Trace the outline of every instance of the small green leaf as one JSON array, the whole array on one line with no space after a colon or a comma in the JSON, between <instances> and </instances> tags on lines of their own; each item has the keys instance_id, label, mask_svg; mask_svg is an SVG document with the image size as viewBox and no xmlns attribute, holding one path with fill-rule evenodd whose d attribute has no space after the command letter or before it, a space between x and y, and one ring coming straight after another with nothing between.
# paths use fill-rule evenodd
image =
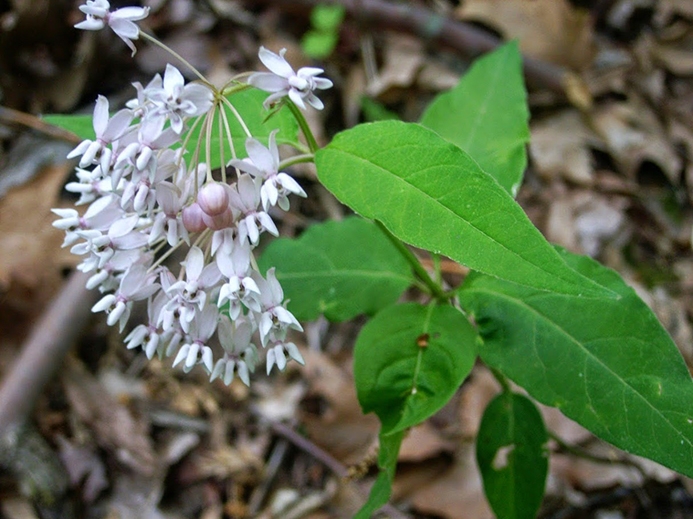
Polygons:
<instances>
[{"instance_id":1,"label":"small green leaf","mask_svg":"<svg viewBox=\"0 0 693 519\"><path fill-rule=\"evenodd\" d=\"M473 313L484 341L479 353L484 361L523 387L538 401L557 408L598 436L629 452L649 458L689 476L693 475L693 381L677 348L652 312L616 273L587 258L561 251L562 255L570 266L620 295L620 299L587 299L543 292L478 274L471 275L460 290L461 305Z\"/></svg>"},{"instance_id":2,"label":"small green leaf","mask_svg":"<svg viewBox=\"0 0 693 519\"><path fill-rule=\"evenodd\" d=\"M367 501L354 517L354 519L369 519L371 515L388 502L392 491L392 485L395 474L398 455L405 432L404 430L394 434L385 435L381 433L379 436L379 448L378 463L380 471L376 480L372 488Z\"/></svg>"},{"instance_id":3,"label":"small green leaf","mask_svg":"<svg viewBox=\"0 0 693 519\"><path fill-rule=\"evenodd\" d=\"M316 153L316 164L320 181L342 201L364 217L379 220L398 238L412 245L447 256L473 269L504 279L545 290L585 296L614 295L609 290L580 275L566 265L559 255L529 220L522 209L503 188L461 149L443 139L433 131L416 124L393 121L382 121L360 125L337 135L330 144Z\"/></svg>"},{"instance_id":4,"label":"small green leaf","mask_svg":"<svg viewBox=\"0 0 693 519\"><path fill-rule=\"evenodd\" d=\"M470 372L476 357L476 332L461 312L449 306L424 306L411 303L388 307L380 312L363 327L356 342L354 354L354 373L359 401L365 413L375 412L381 420L383 434L389 434L406 429L421 422L442 408Z\"/></svg>"},{"instance_id":5,"label":"small green leaf","mask_svg":"<svg viewBox=\"0 0 693 519\"><path fill-rule=\"evenodd\" d=\"M377 227L373 223L357 217L352 217L339 222L334 221L312 226L297 239L281 239L273 241L264 252L258 262L263 271L276 265L278 278L290 303L288 307L299 320L312 320L323 314L331 321L344 321L363 313L372 314L396 301L405 289L415 281L408 263Z\"/></svg>"},{"instance_id":6,"label":"small green leaf","mask_svg":"<svg viewBox=\"0 0 693 519\"><path fill-rule=\"evenodd\" d=\"M400 117L394 112L389 110L380 103L366 96L361 96L361 107L363 114L365 120L369 122L388 120L400 120Z\"/></svg>"},{"instance_id":7,"label":"small green leaf","mask_svg":"<svg viewBox=\"0 0 693 519\"><path fill-rule=\"evenodd\" d=\"M276 144L298 145L298 125L287 107L283 107L267 119L267 113L262 104L269 94L255 89L246 89L226 96L237 111L254 138L267 146L270 133L274 130L279 130L276 136ZM220 141L219 124L220 111L216 110L212 123L210 164L212 169L220 167L222 155L221 150L223 144L223 151L224 163L233 158L225 130L221 130L223 138ZM226 113L234 147L238 158L246 158L245 143L248 137L238 119L224 103L222 108ZM206 133L202 124L198 124L192 132L187 142L186 148L188 152L187 158L193 157L199 141L199 162L206 162L205 141ZM184 132L183 139L188 138Z\"/></svg>"},{"instance_id":8,"label":"small green leaf","mask_svg":"<svg viewBox=\"0 0 693 519\"><path fill-rule=\"evenodd\" d=\"M498 395L489 405L484 412L477 439L477 460L483 479L486 496L498 519L531 519L535 518L543 497L548 467L548 459L545 446L548 438L541 414L531 400L521 395L509 392Z\"/></svg>"},{"instance_id":9,"label":"small green leaf","mask_svg":"<svg viewBox=\"0 0 693 519\"><path fill-rule=\"evenodd\" d=\"M76 115L50 114L42 117L43 120L48 123L65 129L75 134L83 140L95 140L95 134L91 115Z\"/></svg>"},{"instance_id":10,"label":"small green leaf","mask_svg":"<svg viewBox=\"0 0 693 519\"><path fill-rule=\"evenodd\" d=\"M335 33L310 30L304 34L301 40L301 46L305 54L310 57L317 59L324 59L331 55L338 41L338 35Z\"/></svg>"},{"instance_id":11,"label":"small green leaf","mask_svg":"<svg viewBox=\"0 0 693 519\"><path fill-rule=\"evenodd\" d=\"M345 10L344 6L336 4L331 5L327 4L318 4L313 9L311 13L311 23L314 28L321 31L336 31L343 21L345 14Z\"/></svg>"},{"instance_id":12,"label":"small green leaf","mask_svg":"<svg viewBox=\"0 0 693 519\"><path fill-rule=\"evenodd\" d=\"M422 116L421 123L458 146L476 160L483 170L495 177L508 192L515 196L522 180L527 161L526 148L530 135L528 124L529 115L522 71L522 57L516 41L502 46L475 62L471 69L464 75L456 87L436 97Z\"/></svg>"}]
</instances>

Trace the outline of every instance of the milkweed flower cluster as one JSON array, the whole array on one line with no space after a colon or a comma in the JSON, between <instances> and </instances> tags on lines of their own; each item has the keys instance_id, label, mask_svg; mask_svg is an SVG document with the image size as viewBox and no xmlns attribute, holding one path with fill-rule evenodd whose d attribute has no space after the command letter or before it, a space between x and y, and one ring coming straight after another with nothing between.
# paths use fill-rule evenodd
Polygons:
<instances>
[{"instance_id":1,"label":"milkweed flower cluster","mask_svg":"<svg viewBox=\"0 0 693 519\"><path fill-rule=\"evenodd\" d=\"M235 156L222 169L221 181L212 175L209 163L198 160L200 153L184 152L196 124L209 131L216 111L228 101L206 81L187 83L179 70L169 63L162 78L159 74L146 86L136 83L137 96L112 115L106 97L98 96L93 117L95 139L82 141L67 157L79 159L75 180L66 189L80 195L77 205L89 205L82 214L75 209L53 209L58 218L52 225L66 232L64 246L84 258L78 269L89 274L88 289L98 288L103 294L91 311L107 313L107 324L126 329L135 303L147 304L147 321L133 327L125 339L128 348L141 348L148 357L172 358L173 366L181 365L186 373L200 364L213 380L218 378L228 385L237 375L247 386L264 350L268 374L275 366L282 371L290 359L304 364L297 346L286 338L290 329L302 331L301 325L286 307L283 291L273 269L260 273L253 253L264 233L279 234L270 212L274 208L289 210L289 195L307 196L297 181L281 170L275 130L265 144L247 134L245 159ZM90 0L80 8L88 17L76 27L93 31L108 26L135 51L132 42L141 33L134 22L147 16L145 8L125 8L111 12L107 0ZM326 82L313 80L312 87L292 86L282 94L295 99L294 89L311 105L316 105L311 88L325 88ZM237 173L233 182L226 180L226 168L233 168ZM181 257L176 267L166 260ZM287 80L284 68L279 80ZM271 103L280 99L276 91ZM309 77L318 75L312 68Z\"/></svg>"}]
</instances>

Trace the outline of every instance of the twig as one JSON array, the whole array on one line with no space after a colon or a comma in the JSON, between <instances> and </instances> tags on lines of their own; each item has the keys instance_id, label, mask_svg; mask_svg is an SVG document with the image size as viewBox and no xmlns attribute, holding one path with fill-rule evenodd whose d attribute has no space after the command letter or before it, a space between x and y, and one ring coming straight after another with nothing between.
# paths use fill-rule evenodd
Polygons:
<instances>
[{"instance_id":1,"label":"twig","mask_svg":"<svg viewBox=\"0 0 693 519\"><path fill-rule=\"evenodd\" d=\"M293 2L272 2L279 8L290 9L293 4L300 4L307 7L313 7L319 4L341 4L350 16L362 23L376 27L380 30L384 28L413 34L425 40L442 44L470 57L475 57L496 48L501 42L495 37L472 25L447 18L424 8L418 7L406 2L392 2L385 0L297 0ZM581 105L589 102L589 94L578 75L560 66L530 57L524 57L524 69L528 83L536 87L545 88L565 96L573 103Z\"/></svg>"},{"instance_id":2,"label":"twig","mask_svg":"<svg viewBox=\"0 0 693 519\"><path fill-rule=\"evenodd\" d=\"M68 477L54 450L31 424L29 419L41 392L60 367L67 352L82 328L89 314L93 298L85 288L87 274L75 272L35 326L16 359L8 370L0 388L0 465L12 473L25 493L37 503L60 511L60 497L66 492ZM59 513L63 517L72 517L63 511Z\"/></svg>"},{"instance_id":3,"label":"twig","mask_svg":"<svg viewBox=\"0 0 693 519\"><path fill-rule=\"evenodd\" d=\"M39 132L54 138L76 144L80 143L82 139L73 133L56 126L50 124L33 115L9 108L0 106L0 121L8 124L19 125L33 129Z\"/></svg>"},{"instance_id":4,"label":"twig","mask_svg":"<svg viewBox=\"0 0 693 519\"><path fill-rule=\"evenodd\" d=\"M80 272L74 272L59 294L35 326L22 348L18 357L7 372L0 388L0 434L27 421L32 412L36 402L43 389L60 367L64 357L88 318L94 297L99 294L89 292L85 287L88 275Z\"/></svg>"},{"instance_id":5,"label":"twig","mask_svg":"<svg viewBox=\"0 0 693 519\"><path fill-rule=\"evenodd\" d=\"M270 426L275 433L281 436L323 464L336 475L341 478L346 478L349 473L348 469L340 462L328 453L306 438L302 436L286 425L279 422L271 422ZM390 517L397 519L409 519L409 516L388 503L379 509L384 513Z\"/></svg>"}]
</instances>

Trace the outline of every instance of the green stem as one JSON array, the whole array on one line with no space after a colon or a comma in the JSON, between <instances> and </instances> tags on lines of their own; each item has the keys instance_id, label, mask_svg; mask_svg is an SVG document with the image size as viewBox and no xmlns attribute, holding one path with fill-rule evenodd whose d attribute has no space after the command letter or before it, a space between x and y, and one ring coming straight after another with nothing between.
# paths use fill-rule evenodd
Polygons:
<instances>
[{"instance_id":1,"label":"green stem","mask_svg":"<svg viewBox=\"0 0 693 519\"><path fill-rule=\"evenodd\" d=\"M151 35L141 30L140 29L139 34L143 38L165 50L177 59L183 64L187 67L204 83L210 87L214 90L214 88L205 77L201 72L200 72L190 63L179 54L163 43Z\"/></svg>"},{"instance_id":2,"label":"green stem","mask_svg":"<svg viewBox=\"0 0 693 519\"><path fill-rule=\"evenodd\" d=\"M508 393L511 392L511 388L507 378L499 371L494 368L489 367L492 374L496 379L501 386L504 393Z\"/></svg>"},{"instance_id":3,"label":"green stem","mask_svg":"<svg viewBox=\"0 0 693 519\"><path fill-rule=\"evenodd\" d=\"M433 280L418 259L408 247L395 236L379 221L375 220L376 224L385 235L411 265L415 273L425 285L434 297L441 302L447 302L451 296L442 289L442 287Z\"/></svg>"},{"instance_id":4,"label":"green stem","mask_svg":"<svg viewBox=\"0 0 693 519\"><path fill-rule=\"evenodd\" d=\"M311 152L313 153L318 152L319 146L302 112L294 103L287 99L286 104L289 108L297 122L302 132L305 137Z\"/></svg>"},{"instance_id":5,"label":"green stem","mask_svg":"<svg viewBox=\"0 0 693 519\"><path fill-rule=\"evenodd\" d=\"M312 162L314 159L314 155L311 153L307 154L302 154L291 157L280 161L278 169L281 170L295 164L301 163Z\"/></svg>"}]
</instances>

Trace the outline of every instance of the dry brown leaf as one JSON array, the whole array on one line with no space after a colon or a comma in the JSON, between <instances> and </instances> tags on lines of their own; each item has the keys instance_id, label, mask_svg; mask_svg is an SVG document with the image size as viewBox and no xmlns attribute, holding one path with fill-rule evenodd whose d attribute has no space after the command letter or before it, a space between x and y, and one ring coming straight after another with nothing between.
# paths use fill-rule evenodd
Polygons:
<instances>
[{"instance_id":1,"label":"dry brown leaf","mask_svg":"<svg viewBox=\"0 0 693 519\"><path fill-rule=\"evenodd\" d=\"M461 436L464 438L475 438L478 432L483 414L488 404L500 391L500 386L495 378L487 368L482 365L476 365L471 376L467 380L462 388L461 395L459 402L459 417Z\"/></svg>"},{"instance_id":2,"label":"dry brown leaf","mask_svg":"<svg viewBox=\"0 0 693 519\"><path fill-rule=\"evenodd\" d=\"M67 439L60 434L56 438L60 458L69 475L70 483L73 488L81 484L83 500L88 503L92 503L104 489L108 487L108 481L106 477L106 469L103 462L96 452L94 446L79 445Z\"/></svg>"},{"instance_id":3,"label":"dry brown leaf","mask_svg":"<svg viewBox=\"0 0 693 519\"><path fill-rule=\"evenodd\" d=\"M430 483L414 491L411 495L411 503L417 511L438 516L449 519L459 519L463 517L478 519L492 519L494 516L484 496L483 485L476 463L474 444L465 444L460 447L453 465L437 478L431 478Z\"/></svg>"},{"instance_id":4,"label":"dry brown leaf","mask_svg":"<svg viewBox=\"0 0 693 519\"><path fill-rule=\"evenodd\" d=\"M65 164L44 167L31 181L11 189L0 200L0 328L3 332L2 342L9 344L19 343L24 339L34 320L57 292L63 281L62 270L77 263L79 259L60 247L65 233L50 226L55 217L49 210L57 205L57 198L70 167Z\"/></svg>"},{"instance_id":5,"label":"dry brown leaf","mask_svg":"<svg viewBox=\"0 0 693 519\"><path fill-rule=\"evenodd\" d=\"M401 89L410 86L414 83L419 72L426 60L420 39L400 34L387 34L383 59L383 65L376 78L367 86L367 93L373 97L378 97L385 102L396 100L402 93Z\"/></svg>"},{"instance_id":6,"label":"dry brown leaf","mask_svg":"<svg viewBox=\"0 0 693 519\"><path fill-rule=\"evenodd\" d=\"M521 50L528 55L578 70L582 70L590 64L594 54L593 31L589 13L574 8L568 0L466 0L456 12L458 17L463 20L480 22L499 32L507 39L519 38Z\"/></svg>"},{"instance_id":7,"label":"dry brown leaf","mask_svg":"<svg viewBox=\"0 0 693 519\"><path fill-rule=\"evenodd\" d=\"M631 176L635 175L644 161L650 161L658 166L674 186L679 184L679 177L682 167L682 160L671 143L664 128L651 108L635 96L628 101L603 105L594 111L592 122L596 132L604 141L606 149L625 174Z\"/></svg>"},{"instance_id":8,"label":"dry brown leaf","mask_svg":"<svg viewBox=\"0 0 693 519\"><path fill-rule=\"evenodd\" d=\"M404 438L398 457L398 462L418 462L435 457L444 452L449 452L453 450L454 443L442 436L440 431L433 426L428 420L412 428Z\"/></svg>"},{"instance_id":9,"label":"dry brown leaf","mask_svg":"<svg viewBox=\"0 0 693 519\"><path fill-rule=\"evenodd\" d=\"M361 461L368 453L376 440L380 421L372 414L364 416L357 399L353 376L342 369L325 355L319 352L310 351L305 357L306 365L304 372L305 379L309 385L308 397L317 401L320 408L317 412L303 412L301 417L310 438L346 464L352 464Z\"/></svg>"},{"instance_id":10,"label":"dry brown leaf","mask_svg":"<svg viewBox=\"0 0 693 519\"><path fill-rule=\"evenodd\" d=\"M590 138L590 132L585 124L579 111L575 109L569 109L532 123L531 128L530 154L538 174L547 180L562 178L581 185L590 185L593 180L593 170L591 154L588 145Z\"/></svg>"},{"instance_id":11,"label":"dry brown leaf","mask_svg":"<svg viewBox=\"0 0 693 519\"><path fill-rule=\"evenodd\" d=\"M152 475L155 469L155 455L148 432L148 425L141 419L135 418L128 408L120 403L106 391L100 383L76 360L69 360L64 374L63 381L68 399L72 409L80 419L92 429L97 444L113 453L118 461L144 475Z\"/></svg>"},{"instance_id":12,"label":"dry brown leaf","mask_svg":"<svg viewBox=\"0 0 693 519\"><path fill-rule=\"evenodd\" d=\"M546 224L546 235L549 240L569 249L595 257L600 254L604 245L616 239L623 240L627 235L623 233L626 220L624 213L627 207L627 202L624 198L612 197L608 198L590 191L578 191L555 192L550 205Z\"/></svg>"},{"instance_id":13,"label":"dry brown leaf","mask_svg":"<svg viewBox=\"0 0 693 519\"><path fill-rule=\"evenodd\" d=\"M687 48L670 43L661 43L653 46L652 52L653 58L657 63L665 68L670 72L677 75L686 76L693 75L693 51Z\"/></svg>"}]
</instances>

